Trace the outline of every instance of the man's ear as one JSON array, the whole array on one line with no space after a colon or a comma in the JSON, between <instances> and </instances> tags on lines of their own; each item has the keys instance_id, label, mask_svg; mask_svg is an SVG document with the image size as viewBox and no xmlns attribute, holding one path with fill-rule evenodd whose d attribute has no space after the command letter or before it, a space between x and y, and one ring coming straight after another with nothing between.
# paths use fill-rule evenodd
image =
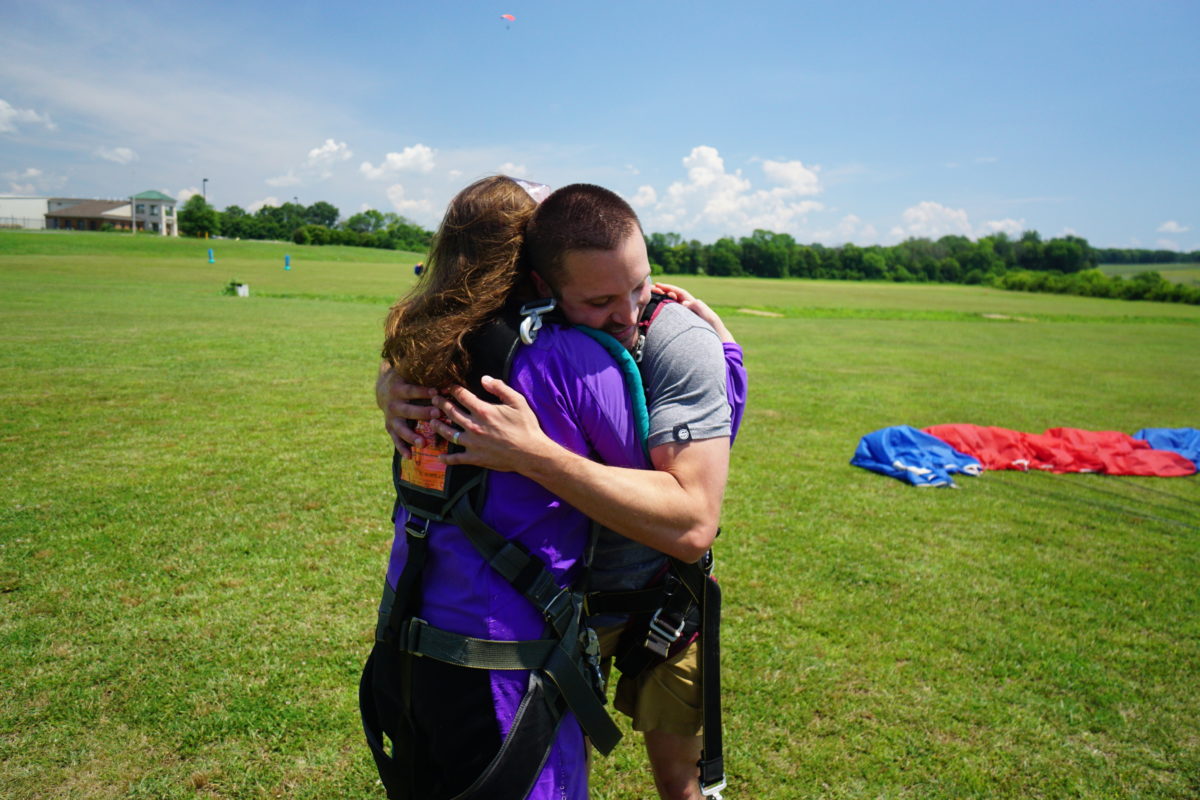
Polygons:
<instances>
[{"instance_id":1,"label":"man's ear","mask_svg":"<svg viewBox=\"0 0 1200 800\"><path fill-rule=\"evenodd\" d=\"M536 289L540 296L545 297L549 297L553 296L553 292L548 284L537 271L531 271L531 275Z\"/></svg>"}]
</instances>

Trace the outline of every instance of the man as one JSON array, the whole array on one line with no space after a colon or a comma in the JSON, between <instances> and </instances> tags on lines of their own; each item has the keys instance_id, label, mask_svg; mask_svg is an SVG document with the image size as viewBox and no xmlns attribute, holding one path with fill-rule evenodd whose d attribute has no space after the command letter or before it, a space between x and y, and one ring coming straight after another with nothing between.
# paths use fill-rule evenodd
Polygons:
<instances>
[{"instance_id":1,"label":"man","mask_svg":"<svg viewBox=\"0 0 1200 800\"><path fill-rule=\"evenodd\" d=\"M544 434L521 395L493 378L483 384L502 404L486 404L460 388L450 393L458 405L440 397L433 408L409 405L406 400L433 396L426 390L404 384L382 369L376 394L401 453L418 439L403 418L441 418L432 425L443 438L454 438L466 451L445 457L446 464L469 463L528 476L605 527L625 534L603 536L597 550L592 588L603 591L642 588L663 568L663 552L690 564L703 556L715 539L728 468L731 416L726 391L726 356L735 360L733 387L744 401L744 372L740 371L740 351L719 319L703 304L676 288L681 304L665 306L646 334L641 369L649 391L651 471L606 466L563 448ZM641 228L632 209L615 194L594 186L578 185L562 188L543 203L527 228L526 247L539 291L554 297L569 321L606 331L632 351L639 344L638 320L650 294L650 270ZM619 683L616 704L645 735L646 749L661 798L701 798L696 766L701 750L698 669L695 644L637 679ZM619 626L605 631L606 656L615 647ZM714 322L710 327L689 309ZM616 617L598 624L621 623Z\"/></svg>"}]
</instances>

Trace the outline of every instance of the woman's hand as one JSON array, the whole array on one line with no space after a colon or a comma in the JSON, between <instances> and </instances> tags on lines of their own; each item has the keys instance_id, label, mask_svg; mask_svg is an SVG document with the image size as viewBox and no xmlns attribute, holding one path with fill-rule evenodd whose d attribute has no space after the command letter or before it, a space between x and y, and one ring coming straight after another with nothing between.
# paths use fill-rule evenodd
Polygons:
<instances>
[{"instance_id":1,"label":"woman's hand","mask_svg":"<svg viewBox=\"0 0 1200 800\"><path fill-rule=\"evenodd\" d=\"M722 342L735 342L735 340L719 316L703 301L697 298L688 291L675 285L659 282L655 282L654 291L664 294L676 301L712 326L719 336Z\"/></svg>"},{"instance_id":2,"label":"woman's hand","mask_svg":"<svg viewBox=\"0 0 1200 800\"><path fill-rule=\"evenodd\" d=\"M410 384L398 375L387 361L382 361L377 379L376 390L377 404L384 413L385 427L392 439L396 449L403 458L412 458L411 447L421 447L427 443L408 422L437 418L440 414L439 410L428 403L437 393L436 389Z\"/></svg>"},{"instance_id":3,"label":"woman's hand","mask_svg":"<svg viewBox=\"0 0 1200 800\"><path fill-rule=\"evenodd\" d=\"M486 376L482 380L483 388L501 400L501 404L492 404L482 400L463 387L454 387L448 392L450 398L439 396L433 401L443 417L430 423L438 435L463 447L463 451L438 457L447 464L471 464L498 471L520 471L520 467L528 465L528 461L556 446L544 433L524 397L501 380Z\"/></svg>"}]
</instances>

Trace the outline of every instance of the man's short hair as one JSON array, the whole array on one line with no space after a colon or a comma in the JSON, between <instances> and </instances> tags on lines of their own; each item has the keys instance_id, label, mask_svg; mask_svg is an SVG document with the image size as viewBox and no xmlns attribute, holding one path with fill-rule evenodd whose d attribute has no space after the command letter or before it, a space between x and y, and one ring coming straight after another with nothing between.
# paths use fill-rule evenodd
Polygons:
<instances>
[{"instance_id":1,"label":"man's short hair","mask_svg":"<svg viewBox=\"0 0 1200 800\"><path fill-rule=\"evenodd\" d=\"M560 288L566 253L579 250L616 250L633 232L642 233L642 228L635 212L625 200L610 190L592 184L572 184L558 189L541 203L528 224L525 237L525 257L530 268L541 276L557 294Z\"/></svg>"}]
</instances>

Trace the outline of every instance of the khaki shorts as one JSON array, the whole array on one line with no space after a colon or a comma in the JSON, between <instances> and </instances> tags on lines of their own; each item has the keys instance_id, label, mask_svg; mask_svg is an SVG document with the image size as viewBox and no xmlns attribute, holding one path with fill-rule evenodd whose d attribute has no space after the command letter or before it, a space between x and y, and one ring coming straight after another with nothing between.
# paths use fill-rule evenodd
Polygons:
<instances>
[{"instance_id":1,"label":"khaki shorts","mask_svg":"<svg viewBox=\"0 0 1200 800\"><path fill-rule=\"evenodd\" d=\"M646 670L636 678L619 677L614 700L614 708L631 718L633 729L640 732L659 730L682 736L700 736L703 723L699 666L699 644L698 639L672 658ZM607 681L615 651L623 626L612 626L598 629L604 675Z\"/></svg>"}]
</instances>

